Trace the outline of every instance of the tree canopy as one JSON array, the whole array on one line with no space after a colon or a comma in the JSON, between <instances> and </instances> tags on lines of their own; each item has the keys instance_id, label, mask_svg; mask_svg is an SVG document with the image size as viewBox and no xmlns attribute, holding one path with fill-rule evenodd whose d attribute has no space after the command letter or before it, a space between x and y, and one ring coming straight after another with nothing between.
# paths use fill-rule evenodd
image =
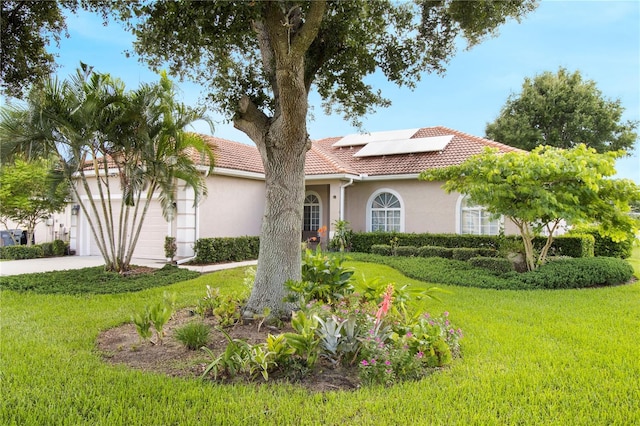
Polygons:
<instances>
[{"instance_id":1,"label":"tree canopy","mask_svg":"<svg viewBox=\"0 0 640 426\"><path fill-rule=\"evenodd\" d=\"M448 0L401 2L387 0L319 1L225 1L203 2L178 1L121 2L107 5L118 10L136 37L133 49L154 68L168 66L172 74L190 78L202 85L212 106L221 111L255 143L261 155L265 171L266 197L257 275L245 314L251 316L268 308L274 315L287 314L291 307L283 303L286 293L284 281L300 279L300 246L304 192L304 161L310 142L306 124L309 92L317 90L327 111L337 111L357 125L362 115L390 104L381 92L368 84L367 77L376 73L401 86L413 87L425 72L444 72L447 61L455 53L457 39L462 36L472 46L493 33L507 19L520 17L535 8L537 2L530 0L457 2Z\"/></svg>"},{"instance_id":2,"label":"tree canopy","mask_svg":"<svg viewBox=\"0 0 640 426\"><path fill-rule=\"evenodd\" d=\"M39 1L1 0L0 31L2 48L0 50L0 78L3 92L10 96L21 98L29 85L49 75L55 68L54 55L47 51L47 46L53 41L57 44L62 33L66 32L66 25L62 9L67 8L73 11L77 10L77 0Z\"/></svg>"},{"instance_id":3,"label":"tree canopy","mask_svg":"<svg viewBox=\"0 0 640 426\"><path fill-rule=\"evenodd\" d=\"M525 78L520 94L511 94L496 120L486 126L486 137L502 143L527 150L531 150L540 144L562 148L572 148L582 143L601 153L608 151L626 150L629 154L637 139L637 121L622 121L624 109L619 100L610 100L605 97L592 80L584 80L579 71L572 73L561 67L557 73L545 72L532 78Z\"/></svg>"},{"instance_id":4,"label":"tree canopy","mask_svg":"<svg viewBox=\"0 0 640 426\"><path fill-rule=\"evenodd\" d=\"M517 226L523 239L528 268L533 269L544 262L558 226L565 221L568 225L595 224L600 226L601 232L615 240L624 240L637 231L637 222L629 215L630 205L640 200L640 187L629 179L610 179L615 173L615 160L622 155L621 151L599 154L593 149L581 144L569 150L545 146L536 147L531 153L517 151L501 154L491 148L459 165L425 171L419 177L424 180L445 182L443 186L447 192L457 192L469 195L473 201L486 207L490 213L507 217ZM547 233L547 243L536 257L531 240L543 230Z\"/></svg>"}]
</instances>

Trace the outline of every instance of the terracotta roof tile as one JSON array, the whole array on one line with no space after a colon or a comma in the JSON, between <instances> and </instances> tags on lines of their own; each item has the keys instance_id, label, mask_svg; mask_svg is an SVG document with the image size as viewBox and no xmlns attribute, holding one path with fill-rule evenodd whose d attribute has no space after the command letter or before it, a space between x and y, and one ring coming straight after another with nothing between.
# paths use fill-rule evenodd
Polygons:
<instances>
[{"instance_id":1,"label":"terracotta roof tile","mask_svg":"<svg viewBox=\"0 0 640 426\"><path fill-rule=\"evenodd\" d=\"M264 173L264 170L259 152L255 146L206 135L201 135L206 142L211 146L214 152L215 160L215 167L231 169L259 173Z\"/></svg>"},{"instance_id":2,"label":"terracotta roof tile","mask_svg":"<svg viewBox=\"0 0 640 426\"><path fill-rule=\"evenodd\" d=\"M452 139L442 151L365 157L353 157L363 146L345 147L334 147L332 145L343 137L333 137L314 141L306 156L305 175L342 174L366 174L373 176L416 174L428 169L460 164L471 155L481 153L485 147L497 148L500 152L523 151L500 143L440 126L420 128L410 139L453 135ZM200 135L213 148L216 167L264 174L264 170L259 152L255 146L206 135ZM207 158L202 158L193 150L190 154L194 161L202 165L208 165Z\"/></svg>"},{"instance_id":3,"label":"terracotta roof tile","mask_svg":"<svg viewBox=\"0 0 640 426\"><path fill-rule=\"evenodd\" d=\"M328 138L314 142L319 146L360 174L379 175L416 174L431 168L439 168L462 163L468 157L482 152L485 147L493 147L502 152L521 151L515 148L493 141L440 126L425 128L421 128L413 135L411 139L439 136L453 135L452 139L443 151L406 154L376 156L372 157L352 157L362 148L361 146L336 148L331 146L341 138Z\"/></svg>"}]
</instances>

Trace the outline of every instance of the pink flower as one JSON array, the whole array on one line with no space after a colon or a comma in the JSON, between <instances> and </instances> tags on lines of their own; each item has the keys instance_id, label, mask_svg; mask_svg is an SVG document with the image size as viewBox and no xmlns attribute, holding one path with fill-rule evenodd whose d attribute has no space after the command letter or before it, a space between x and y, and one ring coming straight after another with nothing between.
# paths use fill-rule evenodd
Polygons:
<instances>
[{"instance_id":1,"label":"pink flower","mask_svg":"<svg viewBox=\"0 0 640 426\"><path fill-rule=\"evenodd\" d=\"M369 364L367 360L363 359L361 362L362 365L364 366L368 366Z\"/></svg>"},{"instance_id":2,"label":"pink flower","mask_svg":"<svg viewBox=\"0 0 640 426\"><path fill-rule=\"evenodd\" d=\"M420 352L417 352L416 357L420 359L423 358L424 354L422 351L418 351Z\"/></svg>"},{"instance_id":3,"label":"pink flower","mask_svg":"<svg viewBox=\"0 0 640 426\"><path fill-rule=\"evenodd\" d=\"M383 299L378 310L376 314L377 321L380 321L383 316L387 314L391 306L392 300L393 290L394 292L393 284L389 284L383 296Z\"/></svg>"},{"instance_id":4,"label":"pink flower","mask_svg":"<svg viewBox=\"0 0 640 426\"><path fill-rule=\"evenodd\" d=\"M449 312L448 311L444 311L442 315L445 317L448 317L449 316Z\"/></svg>"},{"instance_id":5,"label":"pink flower","mask_svg":"<svg viewBox=\"0 0 640 426\"><path fill-rule=\"evenodd\" d=\"M385 365L389 366L390 364L391 366L391 361L387 360L385 361Z\"/></svg>"},{"instance_id":6,"label":"pink flower","mask_svg":"<svg viewBox=\"0 0 640 426\"><path fill-rule=\"evenodd\" d=\"M370 361L371 366L372 365L375 365L376 363L375 357L374 359L373 357Z\"/></svg>"},{"instance_id":7,"label":"pink flower","mask_svg":"<svg viewBox=\"0 0 640 426\"><path fill-rule=\"evenodd\" d=\"M407 332L406 335L406 337L411 338L413 336L412 332Z\"/></svg>"}]
</instances>

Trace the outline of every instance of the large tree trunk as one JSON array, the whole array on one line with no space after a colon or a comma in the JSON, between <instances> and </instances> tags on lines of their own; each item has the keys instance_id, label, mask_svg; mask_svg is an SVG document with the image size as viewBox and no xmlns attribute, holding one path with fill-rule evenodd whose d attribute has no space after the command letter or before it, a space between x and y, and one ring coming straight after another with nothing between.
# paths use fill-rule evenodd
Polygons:
<instances>
[{"instance_id":1,"label":"large tree trunk","mask_svg":"<svg viewBox=\"0 0 640 426\"><path fill-rule=\"evenodd\" d=\"M255 143L261 155L266 178L266 196L257 272L254 287L244 313L245 317L264 313L267 308L271 317L288 317L293 306L284 302L286 294L284 283L288 280L299 280L301 276L301 253L300 249L304 192L304 166L306 154L310 146L306 125L310 82L305 80L305 54L318 31L326 5L323 0L312 3L302 26L301 8L295 6L285 12L276 2L265 3L264 20L256 20L253 24L261 51L265 74L273 90L274 104L273 116L269 117L257 108L248 97L241 99L234 121L235 127L246 133Z\"/></svg>"},{"instance_id":2,"label":"large tree trunk","mask_svg":"<svg viewBox=\"0 0 640 426\"><path fill-rule=\"evenodd\" d=\"M273 317L288 317L292 307L284 302L286 291L284 284L288 279L299 280L301 276L301 244L302 213L304 194L304 166L305 154L300 152L300 143L295 150L287 146L267 149L267 156L269 160L265 162L266 192L265 208L262 226L258 266L254 287L245 310L245 317L264 313L267 307ZM272 131L272 137L277 137L278 132Z\"/></svg>"}]
</instances>

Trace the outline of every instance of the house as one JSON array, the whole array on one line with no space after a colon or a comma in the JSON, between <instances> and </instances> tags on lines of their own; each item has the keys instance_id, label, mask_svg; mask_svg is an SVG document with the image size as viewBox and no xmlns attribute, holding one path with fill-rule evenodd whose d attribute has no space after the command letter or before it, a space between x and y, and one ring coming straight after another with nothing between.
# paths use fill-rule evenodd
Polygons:
<instances>
[{"instance_id":1,"label":"house","mask_svg":"<svg viewBox=\"0 0 640 426\"><path fill-rule=\"evenodd\" d=\"M303 239L316 235L319 228L326 225L330 237L333 233L332 224L339 219L348 221L353 230L359 232L392 231L412 233L454 233L497 234L503 225L502 220L493 220L482 207L470 204L461 194L446 194L441 188L442 183L418 181L417 177L422 170L458 164L487 147L497 148L501 152L518 151L512 147L444 127L433 127L348 135L314 141L306 159L306 191L303 220ZM260 235L265 189L263 168L258 150L253 146L209 136L203 136L214 149L217 163L214 172L207 177L208 195L196 207L191 190L181 189L177 199L177 213L171 222L164 221L157 201L148 212L134 256L145 258L164 258L163 243L166 235L176 236L178 257L193 256L193 244L198 238ZM68 238L72 249L81 255L99 255L86 219L78 209L70 209L62 215L53 219L45 231L35 233ZM515 233L515 228L509 223L504 223L506 233Z\"/></svg>"}]
</instances>

